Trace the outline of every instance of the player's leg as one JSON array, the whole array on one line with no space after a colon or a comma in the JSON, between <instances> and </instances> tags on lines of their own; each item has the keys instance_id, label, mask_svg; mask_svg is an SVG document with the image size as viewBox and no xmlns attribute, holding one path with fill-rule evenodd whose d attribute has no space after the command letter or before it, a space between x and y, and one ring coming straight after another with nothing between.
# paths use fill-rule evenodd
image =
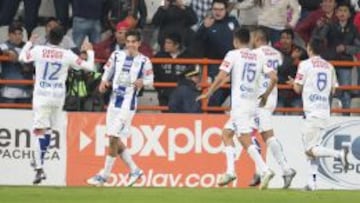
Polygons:
<instances>
[{"instance_id":1,"label":"player's leg","mask_svg":"<svg viewBox=\"0 0 360 203\"><path fill-rule=\"evenodd\" d=\"M235 170L235 155L236 157L235 150L235 145L233 139L234 132L234 128L233 124L230 118L225 125L222 134L222 139L225 146L226 164L227 168L225 174L224 173L218 183L219 186L223 186L228 184L234 180L236 179Z\"/></svg>"},{"instance_id":2,"label":"player's leg","mask_svg":"<svg viewBox=\"0 0 360 203\"><path fill-rule=\"evenodd\" d=\"M32 144L35 148L34 153L34 158L31 164L33 168L34 168L36 172L33 184L39 184L42 180L47 179L43 168L44 164L45 157L47 149L50 144L51 122L51 108L47 107L39 106L34 106L34 118L33 131Z\"/></svg>"},{"instance_id":3,"label":"player's leg","mask_svg":"<svg viewBox=\"0 0 360 203\"><path fill-rule=\"evenodd\" d=\"M255 163L260 170L261 172L261 183L259 187L259 189L266 189L270 180L273 178L274 174L266 164L261 155L257 149L257 148L253 143L250 132L251 133L253 129L251 128L252 124L252 120L253 116L250 114L244 113L244 114L237 117L234 121L236 128L236 134L238 135L238 139L241 144L248 153L251 158Z\"/></svg>"},{"instance_id":4,"label":"player's leg","mask_svg":"<svg viewBox=\"0 0 360 203\"><path fill-rule=\"evenodd\" d=\"M143 175L143 171L138 167L132 158L131 154L129 152L123 142L119 138L118 145L118 153L120 157L130 170L129 179L127 185L127 186L131 187L134 183L135 184L138 179ZM131 123L135 113L134 111L128 111L121 114L126 117L122 118L125 122L125 126L121 130L120 135L122 136L126 136L130 133Z\"/></svg>"},{"instance_id":5,"label":"player's leg","mask_svg":"<svg viewBox=\"0 0 360 203\"><path fill-rule=\"evenodd\" d=\"M254 187L259 185L261 182L261 172L258 166L256 164L255 167L255 172L252 179L249 184L250 187ZM259 142L256 137L256 135L258 131L255 128L251 134L252 141L255 146L256 146L259 153L261 154L261 147Z\"/></svg>"},{"instance_id":6,"label":"player's leg","mask_svg":"<svg viewBox=\"0 0 360 203\"><path fill-rule=\"evenodd\" d=\"M262 108L260 109L259 110L259 127L260 133L264 142L265 142L267 146L267 150L270 150L273 156L278 163L282 169L283 173L284 184L283 188L285 189L289 187L292 181L296 174L296 171L290 167L285 156L282 145L274 134L274 133L271 120L272 118L272 111Z\"/></svg>"}]
</instances>

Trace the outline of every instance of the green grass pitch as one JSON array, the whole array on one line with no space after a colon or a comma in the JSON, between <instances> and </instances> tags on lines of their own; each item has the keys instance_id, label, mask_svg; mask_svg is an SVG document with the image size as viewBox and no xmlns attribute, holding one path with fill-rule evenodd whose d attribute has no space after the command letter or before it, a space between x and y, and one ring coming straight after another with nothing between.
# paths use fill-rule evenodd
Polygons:
<instances>
[{"instance_id":1,"label":"green grass pitch","mask_svg":"<svg viewBox=\"0 0 360 203\"><path fill-rule=\"evenodd\" d=\"M117 203L121 202L128 203L191 203L242 203L255 203L259 202L274 203L305 203L360 203L360 191L344 191L326 190L322 191L308 192L297 190L272 190L260 191L256 189L229 189L223 188L219 189L177 188L105 188L83 187L15 187L0 186L0 202L5 203L88 203L92 202L97 203Z\"/></svg>"}]
</instances>

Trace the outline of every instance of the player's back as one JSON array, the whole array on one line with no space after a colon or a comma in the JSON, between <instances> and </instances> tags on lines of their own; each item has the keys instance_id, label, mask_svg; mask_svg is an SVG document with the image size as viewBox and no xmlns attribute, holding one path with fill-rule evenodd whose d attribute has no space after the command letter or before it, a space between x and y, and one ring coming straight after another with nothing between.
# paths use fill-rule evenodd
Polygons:
<instances>
[{"instance_id":1,"label":"player's back","mask_svg":"<svg viewBox=\"0 0 360 203\"><path fill-rule=\"evenodd\" d=\"M35 67L35 71L36 75L34 89L34 101L37 102L48 105L62 105L65 97L66 89L65 84L70 64L70 60L69 59L74 57L74 54L70 50L66 50L59 47L49 45L51 46L35 46L33 49L33 58Z\"/></svg>"},{"instance_id":2,"label":"player's back","mask_svg":"<svg viewBox=\"0 0 360 203\"><path fill-rule=\"evenodd\" d=\"M258 63L259 58L257 54L253 51L248 48L243 48L235 50L229 52L233 59L234 63L231 74L231 93L231 106L232 110L249 112L254 110L257 104L256 101L257 101L259 84L259 79L261 72L261 67L259 61Z\"/></svg>"},{"instance_id":3,"label":"player's back","mask_svg":"<svg viewBox=\"0 0 360 203\"><path fill-rule=\"evenodd\" d=\"M270 69L276 71L283 61L281 53L279 51L272 47L267 45L265 45L253 50L258 54L259 58L259 61L263 67L263 70ZM276 86L272 91L268 98L265 108L274 109L276 109L275 108L277 104L278 90ZM264 71L263 71L260 78L260 83L259 96L265 93L271 81L269 77L266 75Z\"/></svg>"},{"instance_id":4,"label":"player's back","mask_svg":"<svg viewBox=\"0 0 360 203\"><path fill-rule=\"evenodd\" d=\"M299 64L299 68L303 70L297 77L305 77L296 79L302 79L304 80L302 96L303 98L304 111L307 116L312 116L320 118L326 118L330 116L330 103L329 101L332 89L334 87L337 85L337 81L335 72L333 67L330 63L318 56L314 56L304 61Z\"/></svg>"}]
</instances>

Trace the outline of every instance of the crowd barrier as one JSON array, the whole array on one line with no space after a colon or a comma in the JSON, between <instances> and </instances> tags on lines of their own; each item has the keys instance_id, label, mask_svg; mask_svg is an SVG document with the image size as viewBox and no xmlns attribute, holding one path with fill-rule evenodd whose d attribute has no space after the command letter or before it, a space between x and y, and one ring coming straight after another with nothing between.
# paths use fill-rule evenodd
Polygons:
<instances>
[{"instance_id":1,"label":"crowd barrier","mask_svg":"<svg viewBox=\"0 0 360 203\"><path fill-rule=\"evenodd\" d=\"M159 58L152 58L151 60L153 64L187 64L200 65L202 68L201 83L201 87L203 87L203 92L206 92L210 84L208 81L208 65L213 64L220 64L222 60L204 59L181 59ZM360 62L354 61L330 61L335 67L338 66L351 68L355 67L360 68ZM208 100L202 100L202 103L201 107L204 112L213 111L225 111L229 109L229 107L218 107L208 106ZM0 80L0 85L4 84L21 85L29 85L33 84L33 80ZM31 108L31 104L0 103L0 108ZM360 113L360 108L351 108L347 109L341 108L333 108L331 113ZM166 110L169 108L166 106L159 106L143 105L139 105L138 110L152 110L156 111L161 110ZM276 109L277 112L289 113L294 112L302 112L302 108L293 108L281 107ZM360 91L360 85L346 85L344 86L339 86L338 89L341 90L350 90L348 91L356 90ZM176 83L168 82L157 82L152 86L157 87L176 87ZM280 89L292 89L290 85L279 84L278 87ZM2 55L0 58L0 62L8 60L10 59L6 56ZM97 60L98 63L104 63L104 60ZM229 85L223 85L222 88L229 88Z\"/></svg>"}]
</instances>

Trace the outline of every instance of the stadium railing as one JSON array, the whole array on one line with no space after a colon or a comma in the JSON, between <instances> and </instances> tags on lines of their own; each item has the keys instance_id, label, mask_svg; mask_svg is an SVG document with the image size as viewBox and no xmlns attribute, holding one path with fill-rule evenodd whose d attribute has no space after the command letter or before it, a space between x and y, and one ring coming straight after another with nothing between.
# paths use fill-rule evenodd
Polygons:
<instances>
[{"instance_id":1,"label":"stadium railing","mask_svg":"<svg viewBox=\"0 0 360 203\"><path fill-rule=\"evenodd\" d=\"M181 59L159 58L152 58L151 60L153 64L186 64L201 65L202 67L201 83L202 91L206 92L210 84L208 81L208 65L213 64L220 64L222 60L204 59ZM339 66L351 68L355 67L360 68L360 62L356 61L329 61L335 66ZM0 85L8 84L17 85L32 85L34 81L32 80L4 80L0 79ZM212 107L208 106L208 100L202 100L202 109L204 112L213 111L225 111L229 109L229 107ZM9 103L0 103L0 108L31 108L31 104ZM360 113L360 108L351 108L347 109L341 108L331 108L332 113ZM169 108L166 106L161 106L139 105L138 108L140 110L166 110ZM277 109L274 111L286 113L293 112L302 112L302 108L292 108L282 107ZM176 87L176 83L172 82L158 82L153 85L155 87ZM345 86L339 86L338 89L341 90L360 90L360 85L347 85ZM289 85L278 84L278 89L291 89L293 88ZM0 55L0 62L9 60L8 56ZM229 84L221 86L223 88L229 88ZM104 63L104 60L97 60L98 63Z\"/></svg>"}]
</instances>

